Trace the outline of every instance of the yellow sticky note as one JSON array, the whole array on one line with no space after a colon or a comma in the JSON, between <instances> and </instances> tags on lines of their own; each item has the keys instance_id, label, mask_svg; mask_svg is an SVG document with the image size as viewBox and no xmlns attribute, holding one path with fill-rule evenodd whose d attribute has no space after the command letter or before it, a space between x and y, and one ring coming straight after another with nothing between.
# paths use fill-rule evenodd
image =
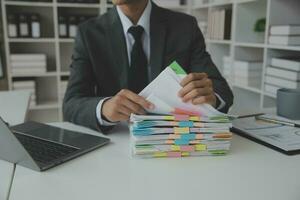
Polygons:
<instances>
[{"instance_id":1,"label":"yellow sticky note","mask_svg":"<svg viewBox=\"0 0 300 200\"><path fill-rule=\"evenodd\" d=\"M174 120L176 118L173 116L164 116L164 120Z\"/></svg>"},{"instance_id":2,"label":"yellow sticky note","mask_svg":"<svg viewBox=\"0 0 300 200\"><path fill-rule=\"evenodd\" d=\"M172 151L180 151L180 146L176 145L172 145L171 148Z\"/></svg>"},{"instance_id":3,"label":"yellow sticky note","mask_svg":"<svg viewBox=\"0 0 300 200\"><path fill-rule=\"evenodd\" d=\"M198 151L205 151L206 149L206 145L204 144L199 144L195 145L195 150Z\"/></svg>"},{"instance_id":4,"label":"yellow sticky note","mask_svg":"<svg viewBox=\"0 0 300 200\"><path fill-rule=\"evenodd\" d=\"M177 134L188 134L190 131L189 127L174 127L174 133Z\"/></svg>"},{"instance_id":5,"label":"yellow sticky note","mask_svg":"<svg viewBox=\"0 0 300 200\"><path fill-rule=\"evenodd\" d=\"M156 157L166 157L167 155L167 153L165 152L155 152L153 156Z\"/></svg>"},{"instance_id":6,"label":"yellow sticky note","mask_svg":"<svg viewBox=\"0 0 300 200\"><path fill-rule=\"evenodd\" d=\"M200 121L200 117L198 116L191 116L190 119L190 121Z\"/></svg>"},{"instance_id":7,"label":"yellow sticky note","mask_svg":"<svg viewBox=\"0 0 300 200\"><path fill-rule=\"evenodd\" d=\"M188 152L182 152L182 156L189 156L191 154Z\"/></svg>"}]
</instances>

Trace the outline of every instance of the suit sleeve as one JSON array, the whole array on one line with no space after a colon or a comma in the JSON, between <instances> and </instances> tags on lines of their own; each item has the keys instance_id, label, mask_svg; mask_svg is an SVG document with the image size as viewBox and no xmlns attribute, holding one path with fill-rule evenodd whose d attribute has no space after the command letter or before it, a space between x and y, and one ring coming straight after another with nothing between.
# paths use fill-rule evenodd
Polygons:
<instances>
[{"instance_id":1,"label":"suit sleeve","mask_svg":"<svg viewBox=\"0 0 300 200\"><path fill-rule=\"evenodd\" d=\"M209 54L206 50L206 46L205 43L204 38L197 24L197 22L195 18L193 18L192 27L192 31L191 52L191 56L190 71L193 72L203 72L207 73L209 78L213 81L213 86L215 93L216 93L224 100L226 104L220 111L226 113L232 105L233 103L233 95L231 90L227 82L222 76L217 68L213 62L210 55Z\"/></svg>"},{"instance_id":2,"label":"suit sleeve","mask_svg":"<svg viewBox=\"0 0 300 200\"><path fill-rule=\"evenodd\" d=\"M101 126L98 122L96 115L96 108L99 102L104 97L96 97L96 82L95 78L93 74L92 66L89 58L87 50L84 43L83 37L79 28L76 38L72 58L72 63L70 67L70 76L68 85L66 93L64 99L63 104L63 108L64 120L69 121L73 123L91 128L96 130L100 130L104 132L108 131L112 127L107 127Z\"/></svg>"}]
</instances>

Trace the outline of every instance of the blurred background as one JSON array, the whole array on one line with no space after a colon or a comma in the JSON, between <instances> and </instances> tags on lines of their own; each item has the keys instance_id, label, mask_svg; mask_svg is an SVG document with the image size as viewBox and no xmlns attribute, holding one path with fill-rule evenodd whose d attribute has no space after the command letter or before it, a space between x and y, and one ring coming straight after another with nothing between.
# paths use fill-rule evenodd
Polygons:
<instances>
[{"instance_id":1,"label":"blurred background","mask_svg":"<svg viewBox=\"0 0 300 200\"><path fill-rule=\"evenodd\" d=\"M155 0L154 2L163 7L192 15L197 18L199 26L205 37L207 48L217 66L232 87L235 97L235 102L230 112L234 114L269 110L275 110L276 94L277 89L282 87L291 88L300 88L300 30L296 27L300 22L300 0ZM90 18L106 12L112 7L112 2L104 0L24 0L1 0L0 59L0 90L28 90L32 93L31 98L28 119L44 122L62 121L62 102L68 81L72 50L77 27L81 23Z\"/></svg>"}]
</instances>

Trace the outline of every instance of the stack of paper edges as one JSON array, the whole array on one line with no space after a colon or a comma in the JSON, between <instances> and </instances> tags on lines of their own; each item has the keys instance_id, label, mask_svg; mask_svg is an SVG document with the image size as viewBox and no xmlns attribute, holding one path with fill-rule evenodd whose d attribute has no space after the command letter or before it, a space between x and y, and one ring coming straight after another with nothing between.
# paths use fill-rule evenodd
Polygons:
<instances>
[{"instance_id":1,"label":"stack of paper edges","mask_svg":"<svg viewBox=\"0 0 300 200\"><path fill-rule=\"evenodd\" d=\"M208 118L196 116L180 115L143 115L145 116L137 115L132 115L131 117L130 132L131 130L132 151L133 155L144 158L163 157L182 157L193 156L216 155L224 155L229 151L232 134L230 131L232 125L229 119L225 116L214 117Z\"/></svg>"}]
</instances>

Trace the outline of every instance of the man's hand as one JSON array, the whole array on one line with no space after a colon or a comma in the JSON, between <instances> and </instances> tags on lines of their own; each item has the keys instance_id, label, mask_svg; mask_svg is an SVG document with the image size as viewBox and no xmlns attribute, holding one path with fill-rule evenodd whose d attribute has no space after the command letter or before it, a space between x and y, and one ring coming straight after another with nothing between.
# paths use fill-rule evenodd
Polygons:
<instances>
[{"instance_id":1,"label":"man's hand","mask_svg":"<svg viewBox=\"0 0 300 200\"><path fill-rule=\"evenodd\" d=\"M154 105L146 100L142 97L126 89L122 89L118 94L104 102L102 108L102 115L107 119L112 122L124 121L129 119L131 113L138 114L145 114L145 109L153 109Z\"/></svg>"},{"instance_id":2,"label":"man's hand","mask_svg":"<svg viewBox=\"0 0 300 200\"><path fill-rule=\"evenodd\" d=\"M213 88L213 84L211 80L208 77L206 73L190 73L182 80L181 85L183 88L179 91L179 95L182 99L184 103L185 102L191 101L194 105L202 104L203 103L207 103L213 106L214 107L216 107L216 103L217 101Z\"/></svg>"}]
</instances>

